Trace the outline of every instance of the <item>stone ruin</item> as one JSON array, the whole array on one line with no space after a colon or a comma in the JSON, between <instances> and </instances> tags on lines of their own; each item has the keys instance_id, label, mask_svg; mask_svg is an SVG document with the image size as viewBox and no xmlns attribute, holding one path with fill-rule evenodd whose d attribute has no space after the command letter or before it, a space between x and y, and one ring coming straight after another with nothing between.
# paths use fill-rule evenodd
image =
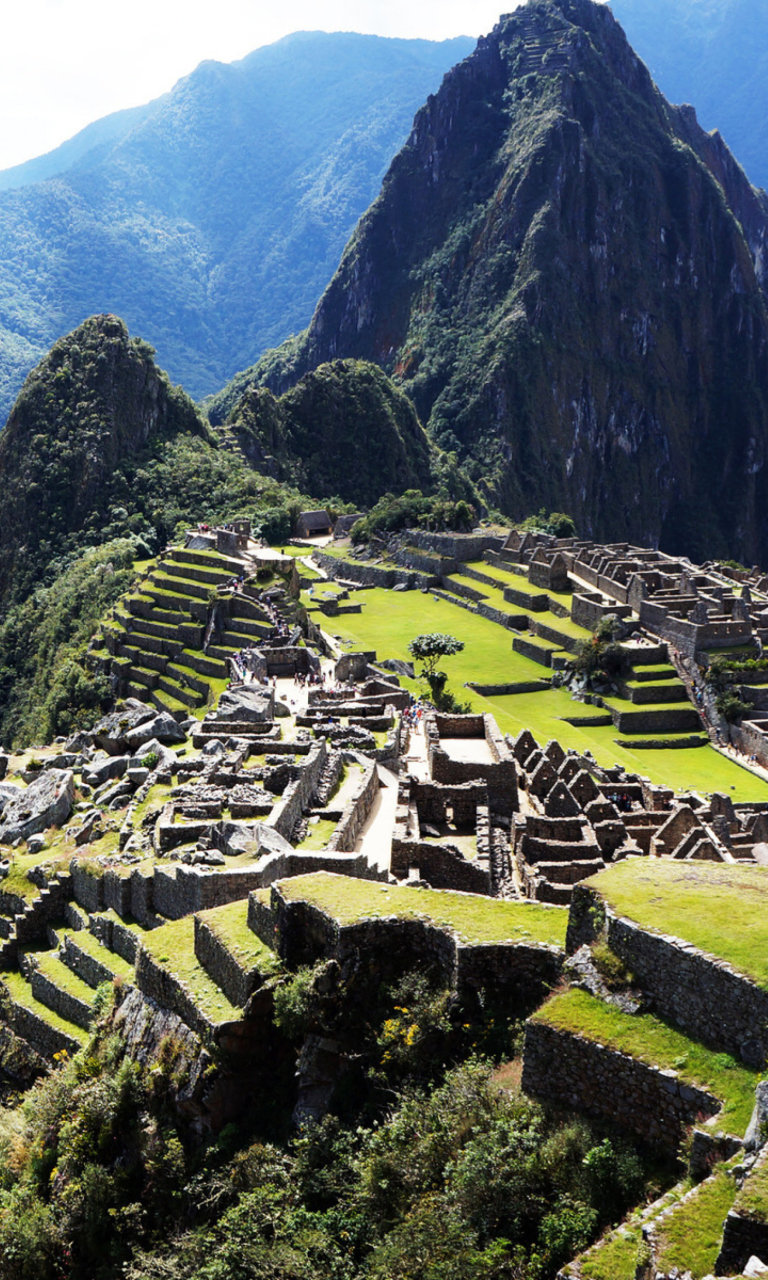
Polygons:
<instances>
[{"instance_id":1,"label":"stone ruin","mask_svg":"<svg viewBox=\"0 0 768 1280\"><path fill-rule=\"evenodd\" d=\"M677 797L667 788L659 787L638 776L626 773L622 767L601 768L593 759L565 750L555 741L540 749L529 729L521 732L511 748L520 770L521 806L513 828L513 849L518 889L531 899L568 905L575 884L603 869L606 864L630 855L725 862L768 861L768 845L761 847L768 829L768 804L735 805L727 796L715 793L707 806L697 797Z\"/></svg>"}]
</instances>

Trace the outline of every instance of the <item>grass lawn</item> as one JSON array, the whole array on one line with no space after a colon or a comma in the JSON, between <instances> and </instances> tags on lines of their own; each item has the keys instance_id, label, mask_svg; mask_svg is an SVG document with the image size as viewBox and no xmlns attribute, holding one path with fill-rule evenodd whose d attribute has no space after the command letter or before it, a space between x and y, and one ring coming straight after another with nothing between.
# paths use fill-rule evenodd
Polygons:
<instances>
[{"instance_id":1,"label":"grass lawn","mask_svg":"<svg viewBox=\"0 0 768 1280\"><path fill-rule=\"evenodd\" d=\"M768 868L752 865L739 865L698 862L689 863L636 857L615 864L585 882L600 893L617 914L633 920L643 927L682 938L705 951L726 961L753 980L762 989L768 990Z\"/></svg>"},{"instance_id":2,"label":"grass lawn","mask_svg":"<svg viewBox=\"0 0 768 1280\"><path fill-rule=\"evenodd\" d=\"M563 947L568 914L562 909L535 903L511 902L458 892L394 887L325 872L319 872L282 881L280 886L283 897L290 901L306 901L318 907L342 925L352 924L364 919L392 916L403 918L427 918L437 926L455 931L467 943L531 942Z\"/></svg>"},{"instance_id":3,"label":"grass lawn","mask_svg":"<svg viewBox=\"0 0 768 1280\"><path fill-rule=\"evenodd\" d=\"M176 921L170 921L144 935L142 939L142 948L148 952L156 963L160 964L188 990L198 1008L214 1023L236 1020L240 1017L240 1011L230 1003L224 994L198 962L194 949L194 918L190 915Z\"/></svg>"},{"instance_id":4,"label":"grass lawn","mask_svg":"<svg viewBox=\"0 0 768 1280\"><path fill-rule=\"evenodd\" d=\"M704 1276L713 1274L716 1259L721 1245L724 1220L733 1205L737 1190L735 1181L726 1168L720 1167L688 1197L673 1207L664 1219L660 1237L660 1248L657 1260L660 1268L666 1272L675 1267L692 1273L693 1280L701 1280Z\"/></svg>"},{"instance_id":5,"label":"grass lawn","mask_svg":"<svg viewBox=\"0 0 768 1280\"><path fill-rule=\"evenodd\" d=\"M504 695L487 699L461 685L471 681L481 684L512 683L542 679L548 670L511 650L511 632L448 601L420 592L394 592L378 588L360 594L363 612L325 619L323 630L346 641L348 649L375 650L380 659L388 657L409 661L407 643L419 633L435 631L452 633L464 641L465 650L444 662L451 690L475 710L493 712L502 731L516 735L527 727L543 745L555 737L565 749L590 750L600 765L622 764L625 768L682 791L694 789L702 793L727 791L735 801L768 800L768 785L709 746L687 749L634 751L616 744L617 731L614 726L575 727L563 723L564 716L578 716L595 710L573 700L566 690L551 689L534 694ZM419 683L403 680L404 686L416 692ZM552 618L553 626L564 620Z\"/></svg>"},{"instance_id":6,"label":"grass lawn","mask_svg":"<svg viewBox=\"0 0 768 1280\"><path fill-rule=\"evenodd\" d=\"M282 966L276 954L260 940L247 925L248 901L244 899L199 913L199 919L208 926L223 943L241 967L249 970L255 968L265 977L281 971Z\"/></svg>"},{"instance_id":7,"label":"grass lawn","mask_svg":"<svg viewBox=\"0 0 768 1280\"><path fill-rule=\"evenodd\" d=\"M759 1070L751 1070L727 1054L713 1052L650 1014L628 1015L580 990L573 989L553 998L529 1020L534 1023L540 1022L603 1045L665 1070L675 1070L682 1081L706 1089L723 1102L722 1109L713 1120L714 1127L739 1136L745 1132L754 1106L755 1087L762 1074Z\"/></svg>"},{"instance_id":8,"label":"grass lawn","mask_svg":"<svg viewBox=\"0 0 768 1280\"><path fill-rule=\"evenodd\" d=\"M321 818L315 823L311 823L308 827L307 834L303 840L294 847L299 851L318 851L326 847L337 825L335 820Z\"/></svg>"},{"instance_id":9,"label":"grass lawn","mask_svg":"<svg viewBox=\"0 0 768 1280\"><path fill-rule=\"evenodd\" d=\"M34 952L39 971L61 990L81 1000L90 1006L95 994L94 990L67 967L58 957L58 951L50 951Z\"/></svg>"},{"instance_id":10,"label":"grass lawn","mask_svg":"<svg viewBox=\"0 0 768 1280\"><path fill-rule=\"evenodd\" d=\"M127 982L134 982L134 966L116 953L111 951L106 947L87 929L73 931L67 931L73 942L81 950L85 952L111 971L113 975L121 978Z\"/></svg>"},{"instance_id":11,"label":"grass lawn","mask_svg":"<svg viewBox=\"0 0 768 1280\"><path fill-rule=\"evenodd\" d=\"M62 1017L37 1000L32 994L31 988L19 972L2 973L1 981L8 991L12 999L21 1006L31 1011L51 1026L77 1040L81 1045L85 1045L89 1038L89 1033L75 1024Z\"/></svg>"}]
</instances>

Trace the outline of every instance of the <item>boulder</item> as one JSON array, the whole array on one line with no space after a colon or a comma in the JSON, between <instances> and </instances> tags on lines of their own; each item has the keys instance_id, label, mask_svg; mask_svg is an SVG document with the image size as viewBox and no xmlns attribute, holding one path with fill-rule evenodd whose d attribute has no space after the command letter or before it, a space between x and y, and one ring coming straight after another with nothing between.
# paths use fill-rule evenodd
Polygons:
<instances>
[{"instance_id":1,"label":"boulder","mask_svg":"<svg viewBox=\"0 0 768 1280\"><path fill-rule=\"evenodd\" d=\"M98 722L91 732L91 739L95 745L106 751L111 755L118 755L124 753L126 748L126 735L144 722L157 716L157 708L140 702L131 698L123 710L111 713Z\"/></svg>"},{"instance_id":2,"label":"boulder","mask_svg":"<svg viewBox=\"0 0 768 1280\"><path fill-rule=\"evenodd\" d=\"M0 783L0 814L2 814L7 804L11 801L18 798L22 793L20 788L10 783Z\"/></svg>"},{"instance_id":3,"label":"boulder","mask_svg":"<svg viewBox=\"0 0 768 1280\"><path fill-rule=\"evenodd\" d=\"M9 844L17 840L27 840L30 836L44 831L50 827L59 827L67 821L71 813L75 794L73 771L48 769L25 790L6 804L0 829L0 842Z\"/></svg>"},{"instance_id":4,"label":"boulder","mask_svg":"<svg viewBox=\"0 0 768 1280\"><path fill-rule=\"evenodd\" d=\"M159 714L126 733L125 738L128 747L134 752L141 746L154 738L164 743L183 743L188 736L170 713L165 712Z\"/></svg>"},{"instance_id":5,"label":"boulder","mask_svg":"<svg viewBox=\"0 0 768 1280\"><path fill-rule=\"evenodd\" d=\"M217 709L206 717L206 724L247 723L260 723L272 720L274 716L274 690L261 687L244 686L236 690L225 690L220 697Z\"/></svg>"},{"instance_id":6,"label":"boulder","mask_svg":"<svg viewBox=\"0 0 768 1280\"><path fill-rule=\"evenodd\" d=\"M130 767L141 766L146 757L155 754L157 755L157 764L153 767L160 772L175 772L178 767L178 759L174 751L155 738L147 741L140 746L130 761Z\"/></svg>"},{"instance_id":7,"label":"boulder","mask_svg":"<svg viewBox=\"0 0 768 1280\"><path fill-rule=\"evenodd\" d=\"M125 773L129 763L129 758L126 754L121 756L109 755L103 758L93 761L84 772L83 779L88 785L98 788L109 781L121 778Z\"/></svg>"},{"instance_id":8,"label":"boulder","mask_svg":"<svg viewBox=\"0 0 768 1280\"><path fill-rule=\"evenodd\" d=\"M213 829L212 836L216 844L226 856L236 857L246 853L256 859L266 854L277 853L293 854L293 846L273 828L262 822L237 822L229 821L220 823Z\"/></svg>"}]
</instances>

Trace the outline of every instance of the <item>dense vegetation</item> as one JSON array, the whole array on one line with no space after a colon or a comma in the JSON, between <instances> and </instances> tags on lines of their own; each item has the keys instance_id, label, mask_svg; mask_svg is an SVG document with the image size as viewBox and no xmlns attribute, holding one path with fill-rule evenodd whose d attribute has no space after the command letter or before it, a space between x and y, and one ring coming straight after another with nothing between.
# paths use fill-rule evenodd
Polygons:
<instances>
[{"instance_id":1,"label":"dense vegetation","mask_svg":"<svg viewBox=\"0 0 768 1280\"><path fill-rule=\"evenodd\" d=\"M14 169L8 179L17 189L6 190L0 174L0 427L26 374L56 338L94 312L113 311L158 348L163 366L196 397L214 391L238 370L307 322L357 220L376 195L388 162L407 136L415 112L451 65L470 52L473 42L465 37L442 43L304 31L228 65L207 61L154 104L97 124L45 160Z\"/></svg>"},{"instance_id":2,"label":"dense vegetation","mask_svg":"<svg viewBox=\"0 0 768 1280\"><path fill-rule=\"evenodd\" d=\"M278 1082L262 1082L263 1106L243 1125L226 1127L216 1140L196 1140L173 1106L174 1091L181 1083L171 1041L149 1071L125 1059L121 1042L107 1033L29 1092L20 1106L0 1114L0 1269L5 1280L118 1280L312 1280L320 1274L332 1280L406 1280L545 1280L606 1223L616 1220L643 1189L643 1166L628 1146L580 1121L557 1118L495 1082L492 1065L466 1052L444 1072L438 1064L445 1049L446 997L414 977L389 995L387 1016L361 1031L374 1056L368 1102L291 1133ZM288 1035L301 1042L307 982L300 972L289 984L276 1016Z\"/></svg>"},{"instance_id":3,"label":"dense vegetation","mask_svg":"<svg viewBox=\"0 0 768 1280\"><path fill-rule=\"evenodd\" d=\"M718 129L754 184L768 188L768 101L765 94L768 81L768 10L747 0L710 0L706 5L688 0L612 0L612 9L665 95L673 102L694 104L704 129Z\"/></svg>"},{"instance_id":4,"label":"dense vegetation","mask_svg":"<svg viewBox=\"0 0 768 1280\"><path fill-rule=\"evenodd\" d=\"M377 501L383 490L428 487L431 480L431 448L411 402L377 366L356 361L336 361L314 370L278 400L267 389L255 388L245 393L228 420L237 431L244 449L259 467L269 458L274 461L277 475L304 490L339 494L342 500L367 507Z\"/></svg>"}]
</instances>

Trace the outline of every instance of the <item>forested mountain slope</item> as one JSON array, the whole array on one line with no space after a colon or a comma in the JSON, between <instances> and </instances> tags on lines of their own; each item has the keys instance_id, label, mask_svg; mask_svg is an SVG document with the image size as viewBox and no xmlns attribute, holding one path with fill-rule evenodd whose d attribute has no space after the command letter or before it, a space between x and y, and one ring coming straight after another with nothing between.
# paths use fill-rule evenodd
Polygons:
<instances>
[{"instance_id":1,"label":"forested mountain slope","mask_svg":"<svg viewBox=\"0 0 768 1280\"><path fill-rule=\"evenodd\" d=\"M377 362L406 388L435 443L466 460L471 474L509 515L518 516L540 505L570 511L584 535L661 545L703 560L715 553L768 561L767 485L768 407L768 311L764 284L768 197L754 192L720 139L703 134L692 113L668 105L607 7L588 0L530 0L481 40L475 53L454 69L418 115L410 139L391 165L380 195L358 226L306 334L262 361L249 377L281 393L308 369L341 356ZM214 417L231 407L231 391L214 404Z\"/></svg>"},{"instance_id":2,"label":"forested mountain slope","mask_svg":"<svg viewBox=\"0 0 768 1280\"><path fill-rule=\"evenodd\" d=\"M115 312L156 347L161 365L196 398L213 391L267 348L306 324L356 221L375 196L388 163L406 137L415 112L448 68L470 51L475 42L465 38L439 43L315 32L295 34L229 65L206 61L156 103L97 123L54 153L0 175L0 423L5 418L25 376L55 340L94 312Z\"/></svg>"}]
</instances>

